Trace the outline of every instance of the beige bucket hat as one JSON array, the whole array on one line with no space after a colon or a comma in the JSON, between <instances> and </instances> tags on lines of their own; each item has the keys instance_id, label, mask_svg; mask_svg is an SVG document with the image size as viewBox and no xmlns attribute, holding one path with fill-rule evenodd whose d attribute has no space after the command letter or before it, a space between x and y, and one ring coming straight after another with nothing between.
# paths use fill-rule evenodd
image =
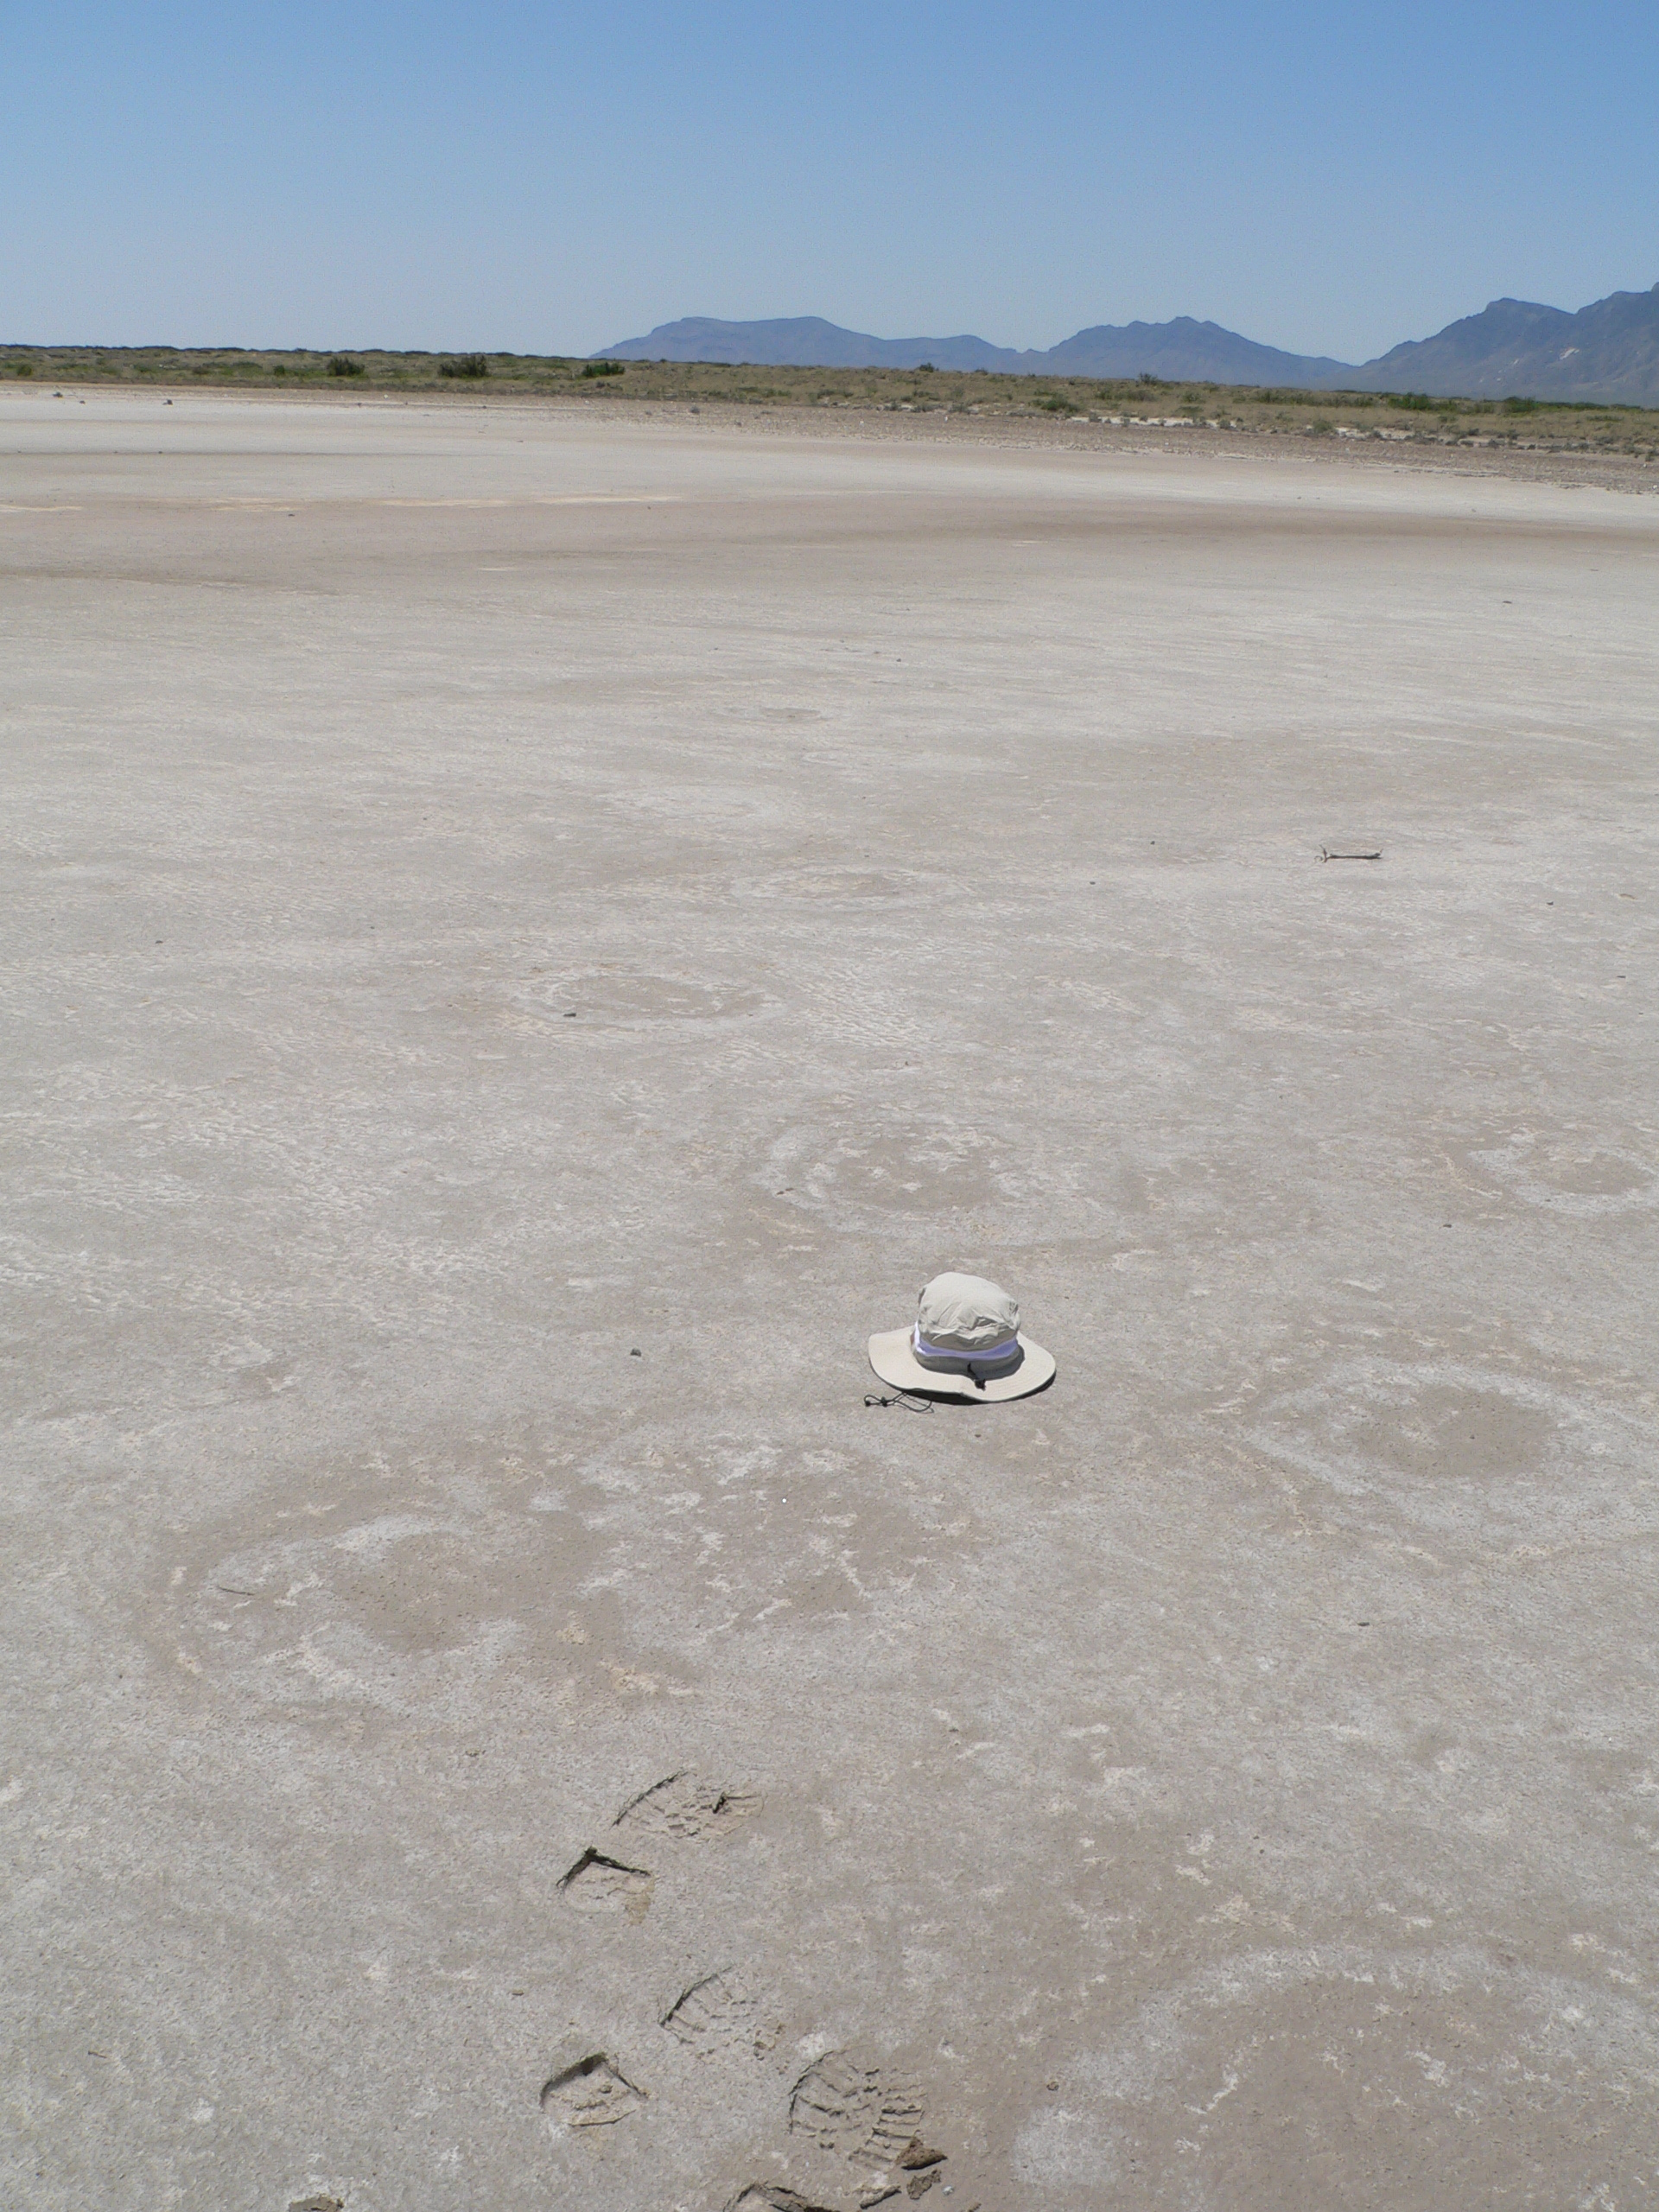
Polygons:
<instances>
[{"instance_id":1,"label":"beige bucket hat","mask_svg":"<svg viewBox=\"0 0 1659 2212\"><path fill-rule=\"evenodd\" d=\"M1044 1387L1054 1376L1057 1363L1048 1352L1020 1332L1020 1306L1006 1291L982 1277L948 1272L928 1281L920 1293L915 1325L871 1336L868 1341L869 1363L880 1379L899 1389L978 1402L1016 1399Z\"/></svg>"}]
</instances>

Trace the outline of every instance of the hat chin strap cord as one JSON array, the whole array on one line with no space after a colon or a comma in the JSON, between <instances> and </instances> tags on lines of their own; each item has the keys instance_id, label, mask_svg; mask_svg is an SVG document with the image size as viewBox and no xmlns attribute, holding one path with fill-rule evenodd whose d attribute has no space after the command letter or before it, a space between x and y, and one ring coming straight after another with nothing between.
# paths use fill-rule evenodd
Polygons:
<instances>
[{"instance_id":1,"label":"hat chin strap cord","mask_svg":"<svg viewBox=\"0 0 1659 2212\"><path fill-rule=\"evenodd\" d=\"M931 1368L943 1381L965 1379L973 1389L982 1395L990 1378L978 1371L982 1368L993 1368L1011 1374L1020 1363L1021 1348L1017 1334L972 1355L928 1342L918 1324L912 1332L912 1351L918 1363ZM887 1395L867 1393L863 1400L866 1407L904 1406L906 1410L931 1413L934 1402L913 1387Z\"/></svg>"}]
</instances>

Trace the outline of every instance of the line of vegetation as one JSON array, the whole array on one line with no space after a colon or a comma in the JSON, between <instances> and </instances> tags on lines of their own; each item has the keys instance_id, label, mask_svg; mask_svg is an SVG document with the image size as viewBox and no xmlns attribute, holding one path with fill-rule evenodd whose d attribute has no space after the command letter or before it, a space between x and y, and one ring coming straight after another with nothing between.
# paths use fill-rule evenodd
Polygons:
<instances>
[{"instance_id":1,"label":"line of vegetation","mask_svg":"<svg viewBox=\"0 0 1659 2212\"><path fill-rule=\"evenodd\" d=\"M1659 409L1514 396L1501 398L1442 397L1419 392L1311 391L1273 386L1227 386L1145 373L1119 379L945 371L926 363L913 370L803 368L472 353L462 355L362 349L353 353L293 349L61 347L0 346L0 375L36 383L288 390L351 385L364 396L489 388L488 396L536 396L588 402L648 401L760 409L786 407L985 417L1084 419L1127 427L1205 427L1283 434L1536 442L1559 448L1649 452L1659 446Z\"/></svg>"}]
</instances>

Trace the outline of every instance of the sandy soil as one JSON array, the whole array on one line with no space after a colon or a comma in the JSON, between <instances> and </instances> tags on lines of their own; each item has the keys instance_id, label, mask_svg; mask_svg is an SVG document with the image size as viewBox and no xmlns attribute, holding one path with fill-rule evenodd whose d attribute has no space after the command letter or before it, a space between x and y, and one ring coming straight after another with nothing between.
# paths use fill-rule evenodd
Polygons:
<instances>
[{"instance_id":1,"label":"sandy soil","mask_svg":"<svg viewBox=\"0 0 1659 2212\"><path fill-rule=\"evenodd\" d=\"M952 415L939 410L822 410L802 406L657 405L629 402L626 410L661 423L683 423L695 412L710 427L835 438L991 447L1033 453L1066 452L1117 456L1176 454L1213 460L1318 463L1322 468L1427 472L1489 480L1495 477L1567 488L1597 488L1648 494L1659 493L1659 459L1643 452L1567 450L1541 437L1527 444L1437 430L1413 433L1402 446L1369 433L1357 437L1306 434L1298 429L1120 425L1096 418ZM563 414L622 413L622 402L551 403ZM449 402L474 408L512 405L512 401L493 399Z\"/></svg>"},{"instance_id":2,"label":"sandy soil","mask_svg":"<svg viewBox=\"0 0 1659 2212\"><path fill-rule=\"evenodd\" d=\"M4 2201L33 2208L696 2212L930 2200L929 2212L1281 2212L1284 2207L1634 2209L1659 2202L1656 1700L1654 760L1659 505L1605 491L1314 456L1067 449L520 412L6 393L0 401L6 748L7 1913ZM1007 1282L1060 1371L1043 1396L982 1411L868 1408L863 1343L950 1264ZM944 2164L893 2164L917 2133Z\"/></svg>"}]
</instances>

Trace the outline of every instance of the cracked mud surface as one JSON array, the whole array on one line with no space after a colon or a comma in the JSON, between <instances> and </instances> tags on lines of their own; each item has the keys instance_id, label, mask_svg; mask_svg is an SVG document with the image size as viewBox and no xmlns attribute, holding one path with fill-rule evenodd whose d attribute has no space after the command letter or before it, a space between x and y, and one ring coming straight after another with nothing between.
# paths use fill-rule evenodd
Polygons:
<instances>
[{"instance_id":1,"label":"cracked mud surface","mask_svg":"<svg viewBox=\"0 0 1659 2212\"><path fill-rule=\"evenodd\" d=\"M0 1787L10 1881L0 2195L35 2212L194 2203L420 2212L568 2202L589 2212L930 2206L952 2212L1406 2212L1659 2208L1659 1786L1651 1555L1659 1532L1653 746L1659 505L1483 474L1299 460L546 419L505 409L270 406L0 393L8 944L3 1090L8 1715ZM865 1344L947 1265L1004 1280L1060 1371L1040 1401L913 1415L865 1408Z\"/></svg>"}]
</instances>

